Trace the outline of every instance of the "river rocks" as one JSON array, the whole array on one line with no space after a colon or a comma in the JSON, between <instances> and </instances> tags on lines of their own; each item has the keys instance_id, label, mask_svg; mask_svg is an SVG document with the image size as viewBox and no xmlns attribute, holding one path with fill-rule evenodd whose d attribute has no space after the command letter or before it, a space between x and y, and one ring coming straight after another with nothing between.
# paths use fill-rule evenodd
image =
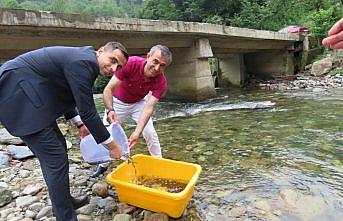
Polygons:
<instances>
[{"instance_id":1,"label":"river rocks","mask_svg":"<svg viewBox=\"0 0 343 221\"><path fill-rule=\"evenodd\" d=\"M0 151L0 169L7 168L9 165L9 158L6 152L2 151Z\"/></svg>"},{"instance_id":2,"label":"river rocks","mask_svg":"<svg viewBox=\"0 0 343 221\"><path fill-rule=\"evenodd\" d=\"M267 90L280 90L278 91L294 90L305 89L310 90L316 93L321 93L325 92L328 88L342 88L343 86L343 72L342 74L328 75L323 77L301 76L297 77L297 79L293 81L285 82L277 82L271 81L264 83L260 84L260 87Z\"/></svg>"},{"instance_id":3,"label":"river rocks","mask_svg":"<svg viewBox=\"0 0 343 221\"><path fill-rule=\"evenodd\" d=\"M188 144L187 146L186 144L186 148L185 146L186 150L190 151L195 150L193 149L197 146L193 144Z\"/></svg>"},{"instance_id":4,"label":"river rocks","mask_svg":"<svg viewBox=\"0 0 343 221\"><path fill-rule=\"evenodd\" d=\"M30 185L25 188L22 193L24 194L22 195L36 195L42 188L43 187L39 184L32 184L34 185Z\"/></svg>"},{"instance_id":5,"label":"river rocks","mask_svg":"<svg viewBox=\"0 0 343 221\"><path fill-rule=\"evenodd\" d=\"M34 203L39 201L39 198L35 196L28 195L26 196L18 197L16 200L16 206L19 207L23 208L28 206Z\"/></svg>"},{"instance_id":6,"label":"river rocks","mask_svg":"<svg viewBox=\"0 0 343 221\"><path fill-rule=\"evenodd\" d=\"M311 74L315 76L321 76L326 74L329 73L333 66L333 58L331 57L327 57L323 59L315 62L313 63L311 71Z\"/></svg>"},{"instance_id":7,"label":"river rocks","mask_svg":"<svg viewBox=\"0 0 343 221\"><path fill-rule=\"evenodd\" d=\"M39 213L37 212L41 212L39 211L44 207L44 203L36 202L38 203L33 203L33 204L29 206L29 209L33 211Z\"/></svg>"},{"instance_id":8,"label":"river rocks","mask_svg":"<svg viewBox=\"0 0 343 221\"><path fill-rule=\"evenodd\" d=\"M64 123L58 123L58 126L62 134L65 136L69 130L69 128L68 124Z\"/></svg>"},{"instance_id":9,"label":"river rocks","mask_svg":"<svg viewBox=\"0 0 343 221\"><path fill-rule=\"evenodd\" d=\"M114 216L113 221L131 221L132 219L132 217L130 215L126 214L118 214Z\"/></svg>"},{"instance_id":10,"label":"river rocks","mask_svg":"<svg viewBox=\"0 0 343 221\"><path fill-rule=\"evenodd\" d=\"M91 215L94 211L96 209L96 205L92 204L87 204L89 205L86 205L78 209L77 209L76 213L77 211L77 214Z\"/></svg>"},{"instance_id":11,"label":"river rocks","mask_svg":"<svg viewBox=\"0 0 343 221\"><path fill-rule=\"evenodd\" d=\"M79 214L77 216L78 221L92 221L92 220L91 216L87 215Z\"/></svg>"},{"instance_id":12,"label":"river rocks","mask_svg":"<svg viewBox=\"0 0 343 221\"><path fill-rule=\"evenodd\" d=\"M279 192L280 199L282 200L278 203L280 203L280 207L288 209L292 211L296 216L301 217L305 220L312 220L317 216L321 215L328 207L327 203L321 198L317 197L318 196L305 195L297 191L290 189L284 189Z\"/></svg>"},{"instance_id":13,"label":"river rocks","mask_svg":"<svg viewBox=\"0 0 343 221\"><path fill-rule=\"evenodd\" d=\"M125 203L119 203L118 206L117 212L120 213L124 214L133 213L136 209L136 207L129 205Z\"/></svg>"},{"instance_id":14,"label":"river rocks","mask_svg":"<svg viewBox=\"0 0 343 221\"><path fill-rule=\"evenodd\" d=\"M0 207L1 207L11 202L12 200L12 192L9 190L4 188L0 188Z\"/></svg>"},{"instance_id":15,"label":"river rocks","mask_svg":"<svg viewBox=\"0 0 343 221\"><path fill-rule=\"evenodd\" d=\"M163 213L152 213L154 214L150 214L146 216L144 216L144 220L142 221L168 221L169 219L167 215Z\"/></svg>"},{"instance_id":16,"label":"river rocks","mask_svg":"<svg viewBox=\"0 0 343 221\"><path fill-rule=\"evenodd\" d=\"M109 194L107 187L107 184L103 183L95 183L92 188L92 191L95 195L103 197L107 197Z\"/></svg>"},{"instance_id":17,"label":"river rocks","mask_svg":"<svg viewBox=\"0 0 343 221\"><path fill-rule=\"evenodd\" d=\"M21 146L9 145L7 146L8 150L13 157L15 159L19 159L19 160L34 156L34 155L31 151L27 146Z\"/></svg>"},{"instance_id":18,"label":"river rocks","mask_svg":"<svg viewBox=\"0 0 343 221\"><path fill-rule=\"evenodd\" d=\"M39 162L37 158L21 158L21 161L11 158L7 146L2 144L0 153L2 157L2 169L0 169L0 220L9 221L33 220L56 221L53 215L51 203L43 177ZM73 143L67 141L70 170L69 176L70 182L70 188L72 196L85 195L90 196L90 204L83 206L76 211L79 220L90 221L112 221L117 214L124 214L125 219L136 220L143 220L143 210L134 206L119 203L117 195L111 187L105 183L103 177L99 178L89 178L91 166L81 160L81 156L79 150L75 148L70 148L70 146L78 146L78 139L68 138L73 131L69 128L67 134L67 138L73 142ZM13 146L13 148L18 148L18 146Z\"/></svg>"},{"instance_id":19,"label":"river rocks","mask_svg":"<svg viewBox=\"0 0 343 221\"><path fill-rule=\"evenodd\" d=\"M7 208L9 209L4 209L0 211L0 218L4 218L3 219L9 215L10 214L14 212L16 210L13 208Z\"/></svg>"},{"instance_id":20,"label":"river rocks","mask_svg":"<svg viewBox=\"0 0 343 221\"><path fill-rule=\"evenodd\" d=\"M20 138L12 136L5 128L1 128L0 131L0 143L5 144L12 144L17 145L25 143L20 139Z\"/></svg>"},{"instance_id":21,"label":"river rocks","mask_svg":"<svg viewBox=\"0 0 343 221\"><path fill-rule=\"evenodd\" d=\"M52 210L52 206L47 206L43 208L38 212L38 213L36 217L36 219L41 219L42 217L46 217L51 216L53 211Z\"/></svg>"},{"instance_id":22,"label":"river rocks","mask_svg":"<svg viewBox=\"0 0 343 221\"><path fill-rule=\"evenodd\" d=\"M26 210L25 212L25 216L26 218L24 219L32 219L36 217L36 213L35 212L30 210Z\"/></svg>"},{"instance_id":23,"label":"river rocks","mask_svg":"<svg viewBox=\"0 0 343 221\"><path fill-rule=\"evenodd\" d=\"M72 148L73 145L72 144L69 140L66 140L67 150L68 148L68 150Z\"/></svg>"}]
</instances>

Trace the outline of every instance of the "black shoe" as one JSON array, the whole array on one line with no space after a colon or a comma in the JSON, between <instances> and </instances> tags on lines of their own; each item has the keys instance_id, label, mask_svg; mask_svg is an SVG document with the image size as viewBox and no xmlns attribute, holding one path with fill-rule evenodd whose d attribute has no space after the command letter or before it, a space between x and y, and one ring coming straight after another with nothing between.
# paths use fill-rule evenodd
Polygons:
<instances>
[{"instance_id":1,"label":"black shoe","mask_svg":"<svg viewBox=\"0 0 343 221\"><path fill-rule=\"evenodd\" d=\"M92 172L91 177L97 177L102 174L106 171L108 167L106 166L107 167L103 167L99 165L95 167Z\"/></svg>"},{"instance_id":2,"label":"black shoe","mask_svg":"<svg viewBox=\"0 0 343 221\"><path fill-rule=\"evenodd\" d=\"M73 196L72 199L72 203L75 210L79 208L84 206L85 205L89 203L89 197L87 196L81 196L74 198Z\"/></svg>"}]
</instances>

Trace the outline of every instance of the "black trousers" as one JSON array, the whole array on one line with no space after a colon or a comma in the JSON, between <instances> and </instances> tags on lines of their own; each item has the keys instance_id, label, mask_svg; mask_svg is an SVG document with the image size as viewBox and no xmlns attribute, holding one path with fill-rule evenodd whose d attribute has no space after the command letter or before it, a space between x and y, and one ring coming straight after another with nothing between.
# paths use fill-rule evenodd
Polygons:
<instances>
[{"instance_id":1,"label":"black trousers","mask_svg":"<svg viewBox=\"0 0 343 221\"><path fill-rule=\"evenodd\" d=\"M44 178L47 185L52 205L53 211L58 221L77 221L76 214L72 204L70 192L69 179L69 167L66 143L65 139L58 127L55 121L54 123L42 130L34 134L28 135L21 138L35 155L39 160Z\"/></svg>"}]
</instances>

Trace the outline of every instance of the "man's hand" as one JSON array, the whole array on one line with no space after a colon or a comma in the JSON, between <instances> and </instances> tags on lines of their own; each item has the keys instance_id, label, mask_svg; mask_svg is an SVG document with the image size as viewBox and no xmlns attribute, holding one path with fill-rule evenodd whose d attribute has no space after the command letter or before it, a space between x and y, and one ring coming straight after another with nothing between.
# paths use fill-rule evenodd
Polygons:
<instances>
[{"instance_id":1,"label":"man's hand","mask_svg":"<svg viewBox=\"0 0 343 221\"><path fill-rule=\"evenodd\" d=\"M113 141L108 144L105 145L107 146L109 150L109 154L111 158L116 159L117 159L121 158L122 154L122 149L120 145L119 145L114 141Z\"/></svg>"},{"instance_id":2,"label":"man's hand","mask_svg":"<svg viewBox=\"0 0 343 221\"><path fill-rule=\"evenodd\" d=\"M118 123L118 122L115 111L109 111L107 115L107 120L110 124L114 123Z\"/></svg>"},{"instance_id":3,"label":"man's hand","mask_svg":"<svg viewBox=\"0 0 343 221\"><path fill-rule=\"evenodd\" d=\"M89 130L88 129L82 121L77 121L74 123L77 128L79 129L79 133L80 139L82 139L86 136L90 134Z\"/></svg>"},{"instance_id":4,"label":"man's hand","mask_svg":"<svg viewBox=\"0 0 343 221\"><path fill-rule=\"evenodd\" d=\"M322 44L325 46L329 46L333 49L342 49L343 47L343 18L342 18L330 29L328 33L329 37L323 39Z\"/></svg>"},{"instance_id":5,"label":"man's hand","mask_svg":"<svg viewBox=\"0 0 343 221\"><path fill-rule=\"evenodd\" d=\"M134 131L131 135L129 139L128 140L128 144L129 148L133 148L136 144L139 138L139 134L140 135L138 132Z\"/></svg>"},{"instance_id":6,"label":"man's hand","mask_svg":"<svg viewBox=\"0 0 343 221\"><path fill-rule=\"evenodd\" d=\"M81 126L79 129L79 133L80 139L82 139L86 136L90 134L90 133L88 129L85 125Z\"/></svg>"}]
</instances>

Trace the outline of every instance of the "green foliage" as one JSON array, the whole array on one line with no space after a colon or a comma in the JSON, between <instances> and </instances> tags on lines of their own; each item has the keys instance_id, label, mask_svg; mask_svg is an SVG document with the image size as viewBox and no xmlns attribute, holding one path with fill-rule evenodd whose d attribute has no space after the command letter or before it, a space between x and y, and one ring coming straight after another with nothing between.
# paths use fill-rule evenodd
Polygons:
<instances>
[{"instance_id":1,"label":"green foliage","mask_svg":"<svg viewBox=\"0 0 343 221\"><path fill-rule=\"evenodd\" d=\"M329 73L329 75L334 76L340 74L338 75L343 75L343 69L336 68L336 69L331 70Z\"/></svg>"},{"instance_id":2,"label":"green foliage","mask_svg":"<svg viewBox=\"0 0 343 221\"><path fill-rule=\"evenodd\" d=\"M36 0L32 1L26 0L22 1L18 0L0 0L0 7L9 8L19 8L35 10L51 11L61 13L74 13L87 14L99 16L129 17L135 17L137 13L138 8L140 4L140 1L134 0L70 0Z\"/></svg>"},{"instance_id":3,"label":"green foliage","mask_svg":"<svg viewBox=\"0 0 343 221\"><path fill-rule=\"evenodd\" d=\"M110 78L101 76L99 76L96 80L93 86L93 93L103 93L104 88L107 84L109 82Z\"/></svg>"},{"instance_id":4,"label":"green foliage","mask_svg":"<svg viewBox=\"0 0 343 221\"><path fill-rule=\"evenodd\" d=\"M178 11L174 2L169 0L147 0L145 1L144 1L141 8L138 13L139 17L144 18L151 19L176 20L183 20L179 18L180 12L181 11Z\"/></svg>"},{"instance_id":5,"label":"green foliage","mask_svg":"<svg viewBox=\"0 0 343 221\"><path fill-rule=\"evenodd\" d=\"M15 0L1 0L0 3L0 7L7 8L20 8L20 7L17 1Z\"/></svg>"},{"instance_id":6,"label":"green foliage","mask_svg":"<svg viewBox=\"0 0 343 221\"><path fill-rule=\"evenodd\" d=\"M137 0L31 0L0 0L0 7L11 8L18 8L59 12L64 13L77 13L101 16L111 16L128 18L133 17L162 20L178 20L185 21L202 22L257 29L271 30L276 31L286 26L295 24L304 25L310 28L310 33L314 36L318 37L325 36L330 27L343 16L342 0Z\"/></svg>"},{"instance_id":7,"label":"green foliage","mask_svg":"<svg viewBox=\"0 0 343 221\"><path fill-rule=\"evenodd\" d=\"M314 12L308 17L307 24L310 27L312 35L318 37L322 37L327 35L327 31L331 28L334 23L340 19L343 14L343 10L342 5L337 4L329 7L326 9L321 8L317 11Z\"/></svg>"}]
</instances>

